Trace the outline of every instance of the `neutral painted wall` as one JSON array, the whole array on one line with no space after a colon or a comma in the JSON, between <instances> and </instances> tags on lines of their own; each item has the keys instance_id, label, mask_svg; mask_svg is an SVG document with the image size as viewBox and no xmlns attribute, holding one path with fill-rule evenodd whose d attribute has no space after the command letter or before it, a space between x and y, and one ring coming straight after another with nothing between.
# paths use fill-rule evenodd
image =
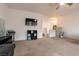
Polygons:
<instances>
[{"instance_id":1,"label":"neutral painted wall","mask_svg":"<svg viewBox=\"0 0 79 59\"><path fill-rule=\"evenodd\" d=\"M63 29L65 33L65 36L70 37L68 38L79 39L79 12L76 12L65 16L64 16L60 19L59 20L59 25L63 25Z\"/></svg>"},{"instance_id":2,"label":"neutral painted wall","mask_svg":"<svg viewBox=\"0 0 79 59\"><path fill-rule=\"evenodd\" d=\"M5 4L1 3L0 4L0 18L4 19L5 21L7 18L7 6Z\"/></svg>"},{"instance_id":3,"label":"neutral painted wall","mask_svg":"<svg viewBox=\"0 0 79 59\"><path fill-rule=\"evenodd\" d=\"M6 35L5 29L6 31L6 26L7 14L7 6L5 4L1 3L0 4L0 33L2 33L1 36Z\"/></svg>"},{"instance_id":4,"label":"neutral painted wall","mask_svg":"<svg viewBox=\"0 0 79 59\"><path fill-rule=\"evenodd\" d=\"M16 40L23 40L24 39L25 41L26 37L26 31L29 29L37 29L39 31L38 34L38 38L42 38L42 33L43 33L45 28L47 28L48 31L50 28L48 21L48 18L43 15L36 13L22 11L13 9L8 9L5 4L0 3L0 18L4 20L5 20L6 28L7 29L15 30L16 32ZM63 25L63 29L65 33L65 36L75 39L78 39L79 37L79 12L74 12L74 13L67 15L61 17L60 20L58 17L58 25ZM25 24L25 18L27 17L34 18L38 19L38 25L35 27L31 27L25 26L24 22Z\"/></svg>"},{"instance_id":5,"label":"neutral painted wall","mask_svg":"<svg viewBox=\"0 0 79 59\"><path fill-rule=\"evenodd\" d=\"M38 38L42 38L42 34L44 30L44 28L48 27L47 26L46 24L47 20L46 22L47 18L47 17L41 14L29 12L24 11L20 10L10 9L6 7L8 6L4 5L6 4L0 3L0 19L3 19L5 22L5 26L6 30L15 30L16 32L15 40L25 40L27 35L26 32L28 29L37 30L38 30ZM33 27L29 26L25 26L25 18L27 17L34 18L38 20L38 25L36 26L31 26Z\"/></svg>"},{"instance_id":6,"label":"neutral painted wall","mask_svg":"<svg viewBox=\"0 0 79 59\"><path fill-rule=\"evenodd\" d=\"M27 12L19 10L12 9L8 9L8 18L6 22L7 27L6 25L7 29L16 31L15 41L16 40L25 40L27 36L26 32L27 32L28 29L33 30L38 30L38 38L42 38L43 26L43 20L45 19L43 15L37 13ZM25 18L28 18L26 17L33 18L34 18L38 20L38 25L36 26L25 26Z\"/></svg>"}]
</instances>

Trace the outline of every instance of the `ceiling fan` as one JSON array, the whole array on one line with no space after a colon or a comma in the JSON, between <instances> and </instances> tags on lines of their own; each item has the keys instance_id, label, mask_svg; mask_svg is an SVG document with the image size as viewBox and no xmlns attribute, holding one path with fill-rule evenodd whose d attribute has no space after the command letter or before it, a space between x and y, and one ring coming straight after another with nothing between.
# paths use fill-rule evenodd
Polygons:
<instances>
[{"instance_id":1,"label":"ceiling fan","mask_svg":"<svg viewBox=\"0 0 79 59\"><path fill-rule=\"evenodd\" d=\"M69 6L71 6L75 3L49 3L49 7L50 6L56 9L57 11L59 9L61 5L65 4Z\"/></svg>"}]
</instances>

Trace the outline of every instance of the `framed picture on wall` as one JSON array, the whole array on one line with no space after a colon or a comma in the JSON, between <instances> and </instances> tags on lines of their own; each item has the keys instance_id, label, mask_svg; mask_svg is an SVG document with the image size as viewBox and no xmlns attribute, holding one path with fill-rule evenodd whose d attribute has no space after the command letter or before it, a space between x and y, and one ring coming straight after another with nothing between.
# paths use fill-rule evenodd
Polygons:
<instances>
[{"instance_id":1,"label":"framed picture on wall","mask_svg":"<svg viewBox=\"0 0 79 59\"><path fill-rule=\"evenodd\" d=\"M58 25L53 25L53 30L56 30L57 26Z\"/></svg>"}]
</instances>

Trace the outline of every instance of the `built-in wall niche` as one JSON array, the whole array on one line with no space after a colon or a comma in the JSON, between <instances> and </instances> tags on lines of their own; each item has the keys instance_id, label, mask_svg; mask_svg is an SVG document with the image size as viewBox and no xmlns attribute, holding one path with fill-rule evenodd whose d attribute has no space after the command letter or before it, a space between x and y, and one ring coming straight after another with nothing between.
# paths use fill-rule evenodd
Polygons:
<instances>
[{"instance_id":1,"label":"built-in wall niche","mask_svg":"<svg viewBox=\"0 0 79 59\"><path fill-rule=\"evenodd\" d=\"M36 40L37 38L37 30L27 30L27 40Z\"/></svg>"},{"instance_id":2,"label":"built-in wall niche","mask_svg":"<svg viewBox=\"0 0 79 59\"><path fill-rule=\"evenodd\" d=\"M25 21L25 25L30 26L36 26L37 24L37 19L31 18L26 18Z\"/></svg>"}]
</instances>

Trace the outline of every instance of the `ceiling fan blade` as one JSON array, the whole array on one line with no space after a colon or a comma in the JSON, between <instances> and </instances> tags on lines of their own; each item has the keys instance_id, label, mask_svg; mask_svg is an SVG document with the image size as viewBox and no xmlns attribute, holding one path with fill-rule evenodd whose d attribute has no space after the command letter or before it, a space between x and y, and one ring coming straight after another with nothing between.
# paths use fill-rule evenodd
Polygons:
<instances>
[{"instance_id":1,"label":"ceiling fan blade","mask_svg":"<svg viewBox=\"0 0 79 59\"><path fill-rule=\"evenodd\" d=\"M57 10L58 8L59 10L60 4L58 3L49 3L49 7L50 6L55 9Z\"/></svg>"},{"instance_id":2,"label":"ceiling fan blade","mask_svg":"<svg viewBox=\"0 0 79 59\"><path fill-rule=\"evenodd\" d=\"M70 6L74 4L72 3L65 3Z\"/></svg>"}]
</instances>

